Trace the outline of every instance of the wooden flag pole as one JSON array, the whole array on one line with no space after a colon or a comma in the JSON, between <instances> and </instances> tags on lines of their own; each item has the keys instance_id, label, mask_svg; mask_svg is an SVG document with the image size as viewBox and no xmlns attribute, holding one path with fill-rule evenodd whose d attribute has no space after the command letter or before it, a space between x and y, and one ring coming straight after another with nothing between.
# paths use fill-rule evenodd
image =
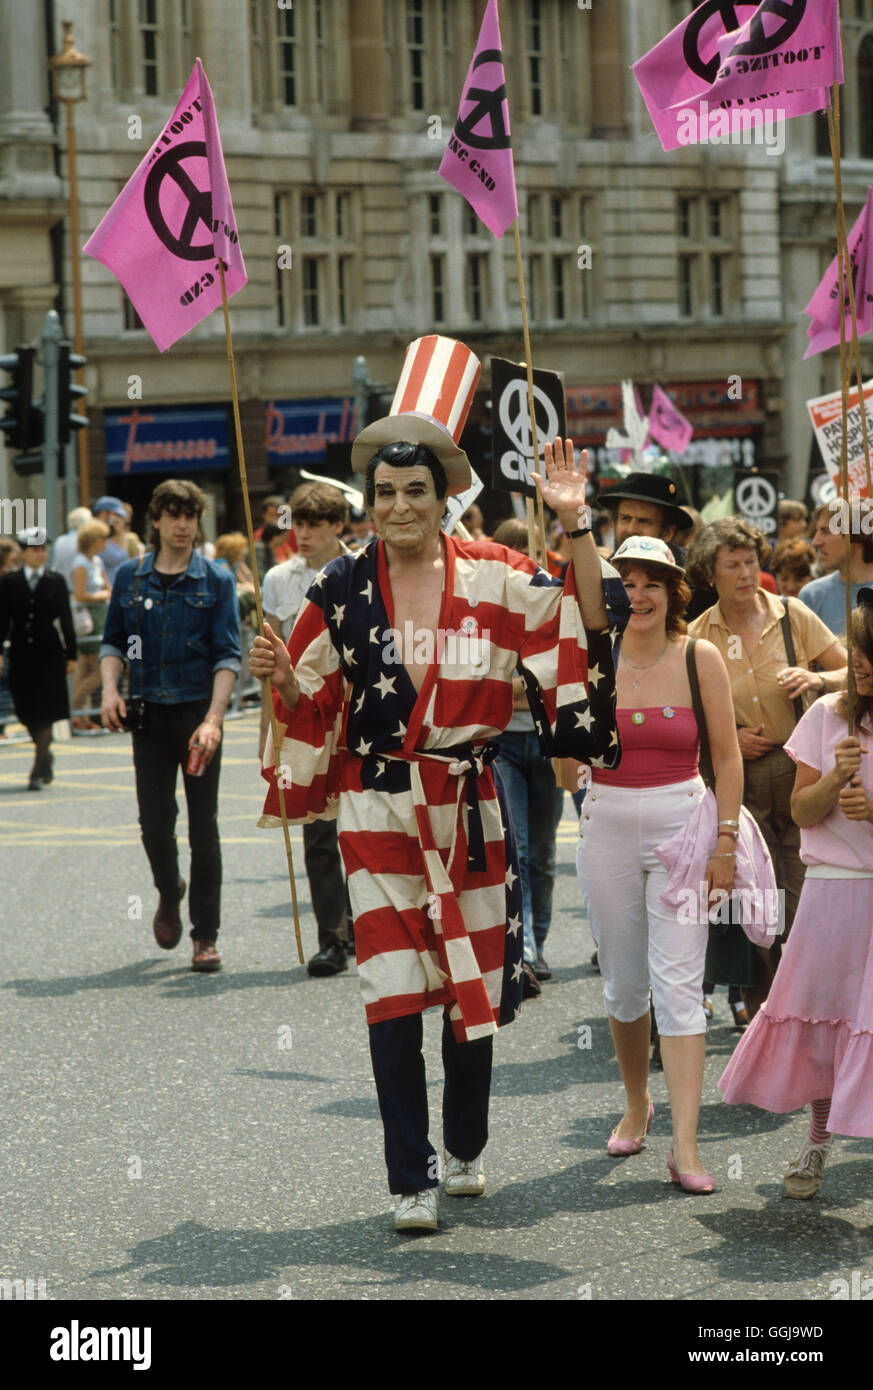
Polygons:
<instances>
[{"instance_id":1,"label":"wooden flag pole","mask_svg":"<svg viewBox=\"0 0 873 1390\"><path fill-rule=\"evenodd\" d=\"M839 85L834 83L832 89L832 103L828 118L835 183L837 211L838 263L841 386L842 398L840 466L840 484L846 509L850 511L848 468L848 415L849 369L847 350L843 293L844 274L851 280L843 204L841 170L841 146ZM855 691L852 665L851 600L851 524L845 527L846 565L846 644L848 656L847 701L848 734L854 735L854 715ZM863 420L865 412L863 393L858 401ZM854 295L850 301L854 321Z\"/></svg>"},{"instance_id":2,"label":"wooden flag pole","mask_svg":"<svg viewBox=\"0 0 873 1390\"><path fill-rule=\"evenodd\" d=\"M519 223L517 217L513 225L514 230L517 270L522 316L528 392L528 402L531 430L533 457L537 472L541 473L541 467L535 413L532 356L531 350ZM545 531L545 524L542 495L537 488L537 516L538 522L537 537L542 558L541 562L544 569L548 570L548 560ZM531 558L535 558L537 549L531 527L532 505L528 510L529 538Z\"/></svg>"},{"instance_id":3,"label":"wooden flag pole","mask_svg":"<svg viewBox=\"0 0 873 1390\"><path fill-rule=\"evenodd\" d=\"M227 353L230 375L236 442L254 588L260 636L265 636L263 608L254 539L239 407L238 395L223 263L219 255L218 262L225 326ZM299 964L304 963L290 835L278 760L280 756L280 742L277 722L272 699L268 699L272 742L277 761L276 781L285 846L293 913L294 928Z\"/></svg>"},{"instance_id":4,"label":"wooden flag pole","mask_svg":"<svg viewBox=\"0 0 873 1390\"><path fill-rule=\"evenodd\" d=\"M849 254L841 185L841 174L837 173L837 194L838 240L843 249L842 255L846 263L840 262L840 275L845 274L845 284L849 300L851 323L851 348L858 389L868 497L873 498L873 479L871 475L870 447L866 408L863 392L863 375L861 363L854 280ZM839 110L837 106L835 115L833 110L828 110L828 124L833 158L839 162Z\"/></svg>"}]
</instances>

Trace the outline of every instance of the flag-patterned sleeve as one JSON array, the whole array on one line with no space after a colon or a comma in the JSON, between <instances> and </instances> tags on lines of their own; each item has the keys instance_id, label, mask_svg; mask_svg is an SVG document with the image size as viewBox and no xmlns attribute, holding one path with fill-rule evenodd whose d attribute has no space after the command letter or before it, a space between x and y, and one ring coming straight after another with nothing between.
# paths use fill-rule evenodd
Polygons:
<instances>
[{"instance_id":1,"label":"flag-patterned sleeve","mask_svg":"<svg viewBox=\"0 0 873 1390\"><path fill-rule=\"evenodd\" d=\"M519 654L521 671L544 754L551 757L569 757L612 769L621 760L616 718L615 666L617 643L628 619L629 605L624 587L614 567L600 560L608 626L603 632L586 632L577 600L573 565L568 566L562 591L551 590L551 610L538 614L543 599L533 602ZM530 621L537 614L541 620L537 626ZM533 576L531 594L538 587Z\"/></svg>"},{"instance_id":2,"label":"flag-patterned sleeve","mask_svg":"<svg viewBox=\"0 0 873 1390\"><path fill-rule=\"evenodd\" d=\"M317 580L308 592L288 642L289 656L302 693L293 710L289 711L275 691L273 696L280 742L278 755L269 732L261 773L270 785L259 826L272 826L280 823L277 782L283 793L288 821L294 823L335 818L337 807L338 762L344 686L340 660L325 616L323 590Z\"/></svg>"}]
</instances>

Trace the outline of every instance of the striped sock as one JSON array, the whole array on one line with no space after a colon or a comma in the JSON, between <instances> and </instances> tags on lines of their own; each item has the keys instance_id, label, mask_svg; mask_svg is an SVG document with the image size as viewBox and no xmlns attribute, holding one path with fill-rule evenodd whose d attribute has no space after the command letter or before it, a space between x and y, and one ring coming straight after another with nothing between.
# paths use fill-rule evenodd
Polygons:
<instances>
[{"instance_id":1,"label":"striped sock","mask_svg":"<svg viewBox=\"0 0 873 1390\"><path fill-rule=\"evenodd\" d=\"M823 1145L831 1137L827 1128L831 1104L831 1098L812 1101L811 1106L812 1113L809 1137L812 1144Z\"/></svg>"}]
</instances>

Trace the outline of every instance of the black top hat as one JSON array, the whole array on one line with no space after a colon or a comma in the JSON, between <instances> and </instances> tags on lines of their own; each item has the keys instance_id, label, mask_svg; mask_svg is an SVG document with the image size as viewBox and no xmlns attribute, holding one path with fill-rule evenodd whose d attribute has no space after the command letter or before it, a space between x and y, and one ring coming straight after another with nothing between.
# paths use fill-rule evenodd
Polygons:
<instances>
[{"instance_id":1,"label":"black top hat","mask_svg":"<svg viewBox=\"0 0 873 1390\"><path fill-rule=\"evenodd\" d=\"M623 499L645 501L661 507L665 512L665 521L672 522L680 531L694 526L694 518L677 503L677 485L666 476L642 472L630 473L621 485L598 495L596 501L599 506L609 506L614 500Z\"/></svg>"}]
</instances>

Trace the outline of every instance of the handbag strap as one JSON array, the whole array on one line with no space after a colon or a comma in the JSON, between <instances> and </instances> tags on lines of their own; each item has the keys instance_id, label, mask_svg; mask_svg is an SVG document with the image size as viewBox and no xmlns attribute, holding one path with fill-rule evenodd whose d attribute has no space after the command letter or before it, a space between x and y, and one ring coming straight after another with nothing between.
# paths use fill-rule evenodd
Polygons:
<instances>
[{"instance_id":1,"label":"handbag strap","mask_svg":"<svg viewBox=\"0 0 873 1390\"><path fill-rule=\"evenodd\" d=\"M698 730L699 744L699 770L701 776L708 789L714 785L714 773L711 756L706 719L702 704L696 662L695 650L698 638L689 637L686 644L686 666L692 701L692 706Z\"/></svg>"},{"instance_id":2,"label":"handbag strap","mask_svg":"<svg viewBox=\"0 0 873 1390\"><path fill-rule=\"evenodd\" d=\"M791 626L788 598L782 597L783 613L781 624L788 666L797 666L796 654ZM793 702L796 722L800 721L804 713L802 699L799 695Z\"/></svg>"}]
</instances>

